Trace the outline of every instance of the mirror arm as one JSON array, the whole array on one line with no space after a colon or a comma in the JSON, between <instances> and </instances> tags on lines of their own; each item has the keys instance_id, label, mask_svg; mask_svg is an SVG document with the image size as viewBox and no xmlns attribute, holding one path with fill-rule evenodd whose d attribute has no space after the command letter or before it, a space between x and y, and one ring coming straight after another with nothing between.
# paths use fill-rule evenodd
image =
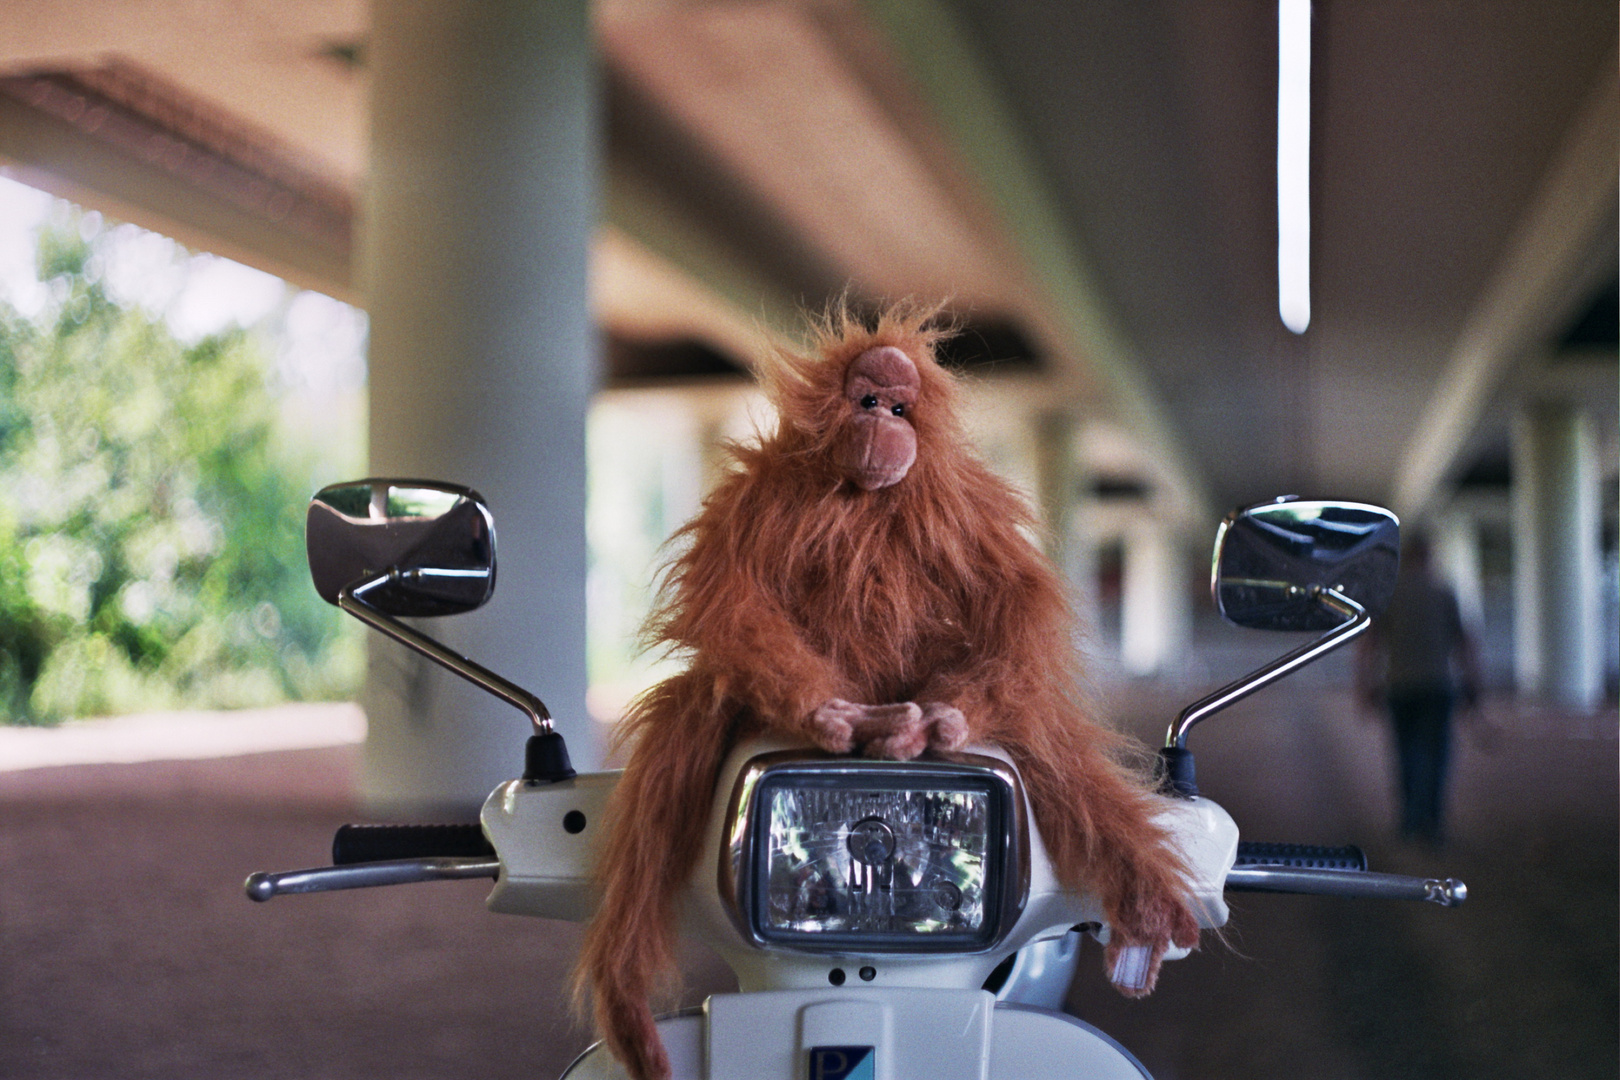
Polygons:
<instances>
[{"instance_id":1,"label":"mirror arm","mask_svg":"<svg viewBox=\"0 0 1620 1080\"><path fill-rule=\"evenodd\" d=\"M366 603L365 594L386 584L408 580L414 572L402 572L396 567L380 575L345 586L339 593L338 606L380 632L423 655L526 713L532 722L536 736L553 734L552 716L538 697L472 661L452 651L435 640Z\"/></svg>"},{"instance_id":2,"label":"mirror arm","mask_svg":"<svg viewBox=\"0 0 1620 1080\"><path fill-rule=\"evenodd\" d=\"M1187 706L1170 726L1161 755L1169 769L1171 786L1178 794L1197 795L1190 753L1186 749L1187 735L1194 725L1349 642L1371 627L1371 619L1362 606L1337 589L1313 585L1309 594L1316 603L1344 617L1346 621L1323 636L1296 649Z\"/></svg>"}]
</instances>

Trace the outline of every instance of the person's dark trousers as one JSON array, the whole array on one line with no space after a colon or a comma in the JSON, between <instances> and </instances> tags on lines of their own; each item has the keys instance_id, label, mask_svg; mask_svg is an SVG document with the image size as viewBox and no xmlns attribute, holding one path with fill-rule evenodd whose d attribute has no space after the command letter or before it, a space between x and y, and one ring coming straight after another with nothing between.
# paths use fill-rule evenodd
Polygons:
<instances>
[{"instance_id":1,"label":"person's dark trousers","mask_svg":"<svg viewBox=\"0 0 1620 1080\"><path fill-rule=\"evenodd\" d=\"M1449 754L1450 730L1454 701L1452 692L1442 687L1393 690L1388 697L1399 759L1403 836L1437 842L1442 838L1443 801Z\"/></svg>"}]
</instances>

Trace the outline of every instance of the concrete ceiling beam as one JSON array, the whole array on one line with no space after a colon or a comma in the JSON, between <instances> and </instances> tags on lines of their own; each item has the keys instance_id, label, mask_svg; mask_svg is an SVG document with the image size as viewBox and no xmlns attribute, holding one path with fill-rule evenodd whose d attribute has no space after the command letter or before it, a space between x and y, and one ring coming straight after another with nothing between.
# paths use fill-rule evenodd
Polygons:
<instances>
[{"instance_id":1,"label":"concrete ceiling beam","mask_svg":"<svg viewBox=\"0 0 1620 1080\"><path fill-rule=\"evenodd\" d=\"M985 62L951 8L940 0L866 0L864 7L889 40L1001 220L1044 298L1038 313L1065 352L1095 369L1112 413L1141 440L1156 463L1170 517L1200 528L1216 517L1205 480L1187 452L1097 286L1092 267L1060 206L1053 184L1032 153L1017 118ZM1081 373L1072 371L1058 376L1078 381Z\"/></svg>"},{"instance_id":2,"label":"concrete ceiling beam","mask_svg":"<svg viewBox=\"0 0 1620 1080\"><path fill-rule=\"evenodd\" d=\"M210 251L352 303L357 302L347 210L341 214L341 227L308 232L290 227L285 219L201 187L191 178L165 167L162 160L144 161L11 93L0 93L0 156L19 180L124 220L163 233L193 247ZM277 193L290 205L299 195L290 189L283 193L271 177L259 177L268 204ZM193 145L185 149L194 156L202 152Z\"/></svg>"},{"instance_id":3,"label":"concrete ceiling beam","mask_svg":"<svg viewBox=\"0 0 1620 1080\"><path fill-rule=\"evenodd\" d=\"M729 309L732 323L756 322L765 339L792 341L802 332L804 321L801 308L767 276L754 268L744 253L732 250L664 190L634 169L609 160L604 171L602 222L672 268L676 268ZM752 363L756 356L739 357Z\"/></svg>"},{"instance_id":4,"label":"concrete ceiling beam","mask_svg":"<svg viewBox=\"0 0 1620 1080\"><path fill-rule=\"evenodd\" d=\"M1436 504L1463 451L1504 385L1524 365L1545 357L1544 340L1614 265L1601 254L1613 250L1616 200L1620 192L1620 86L1615 59L1606 63L1507 244L1489 284L1470 313L1399 462L1394 491L1394 510L1412 520Z\"/></svg>"}]
</instances>

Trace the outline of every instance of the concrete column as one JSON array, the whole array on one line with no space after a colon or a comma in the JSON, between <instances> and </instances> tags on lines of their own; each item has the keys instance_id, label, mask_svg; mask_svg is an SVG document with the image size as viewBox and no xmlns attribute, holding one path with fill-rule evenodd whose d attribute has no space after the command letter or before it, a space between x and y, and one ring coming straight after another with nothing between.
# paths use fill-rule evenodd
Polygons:
<instances>
[{"instance_id":1,"label":"concrete column","mask_svg":"<svg viewBox=\"0 0 1620 1080\"><path fill-rule=\"evenodd\" d=\"M1070 549L1066 563L1070 576L1071 598L1083 652L1087 655L1100 655L1104 650L1099 592L1100 552L1103 540L1087 522L1088 510L1095 500L1085 499L1078 503L1075 512L1076 521L1069 531Z\"/></svg>"},{"instance_id":2,"label":"concrete column","mask_svg":"<svg viewBox=\"0 0 1620 1080\"><path fill-rule=\"evenodd\" d=\"M1087 473L1077 456L1078 423L1068 413L1050 412L1037 416L1035 424L1035 455L1038 507L1046 531L1049 556L1066 584L1082 642L1094 642L1097 632L1096 545L1085 520L1086 497L1082 493Z\"/></svg>"},{"instance_id":3,"label":"concrete column","mask_svg":"<svg viewBox=\"0 0 1620 1080\"><path fill-rule=\"evenodd\" d=\"M1038 507L1046 533L1047 553L1067 581L1073 581L1070 559L1079 481L1079 469L1076 462L1075 445L1076 422L1067 413L1047 412L1037 416L1035 433Z\"/></svg>"},{"instance_id":4,"label":"concrete column","mask_svg":"<svg viewBox=\"0 0 1620 1080\"><path fill-rule=\"evenodd\" d=\"M697 453L700 474L699 481L701 495L705 496L717 486L732 470L735 461L727 448L730 435L724 420L705 413L700 414L696 431Z\"/></svg>"},{"instance_id":5,"label":"concrete column","mask_svg":"<svg viewBox=\"0 0 1620 1080\"><path fill-rule=\"evenodd\" d=\"M1465 623L1476 628L1481 624L1483 613L1483 585L1478 524L1473 515L1454 509L1439 519L1434 527L1434 553L1438 569L1456 594Z\"/></svg>"},{"instance_id":6,"label":"concrete column","mask_svg":"<svg viewBox=\"0 0 1620 1080\"><path fill-rule=\"evenodd\" d=\"M480 612L424 624L446 643L543 697L569 742L577 768L591 768L600 756L585 709L585 420L597 359L586 289L587 249L595 215L595 93L585 0L490 0L470 5L441 0L375 0L367 57L372 75L372 152L359 263L370 317L370 469L376 475L426 476L467 483L490 500L499 539L498 587L493 601ZM392 812L474 808L495 783L519 773L528 725L521 713L389 642L373 638L365 705L370 722L362 792L370 806Z\"/></svg>"},{"instance_id":7,"label":"concrete column","mask_svg":"<svg viewBox=\"0 0 1620 1080\"><path fill-rule=\"evenodd\" d=\"M1183 658L1190 642L1191 608L1185 577L1185 566L1177 538L1158 523L1148 519L1135 524L1124 536L1124 567L1121 613L1121 661L1126 671L1134 675L1146 675L1164 671Z\"/></svg>"},{"instance_id":8,"label":"concrete column","mask_svg":"<svg viewBox=\"0 0 1620 1080\"><path fill-rule=\"evenodd\" d=\"M1515 419L1513 438L1515 625L1515 674L1520 692L1585 709L1597 705L1602 693L1600 600L1600 474L1594 427L1584 410L1566 402L1536 402L1523 407Z\"/></svg>"}]
</instances>

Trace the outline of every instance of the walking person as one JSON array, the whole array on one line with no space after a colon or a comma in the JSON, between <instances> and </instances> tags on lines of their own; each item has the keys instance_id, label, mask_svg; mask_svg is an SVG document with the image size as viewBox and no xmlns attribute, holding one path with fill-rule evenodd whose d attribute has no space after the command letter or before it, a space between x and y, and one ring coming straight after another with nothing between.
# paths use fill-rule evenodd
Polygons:
<instances>
[{"instance_id":1,"label":"walking person","mask_svg":"<svg viewBox=\"0 0 1620 1080\"><path fill-rule=\"evenodd\" d=\"M1437 845L1443 841L1444 799L1450 759L1453 713L1469 717L1477 705L1480 681L1477 647L1462 619L1456 595L1433 571L1430 544L1421 534L1407 541L1390 606L1365 634L1357 665L1358 694L1366 707L1389 717L1397 750L1402 838Z\"/></svg>"}]
</instances>

